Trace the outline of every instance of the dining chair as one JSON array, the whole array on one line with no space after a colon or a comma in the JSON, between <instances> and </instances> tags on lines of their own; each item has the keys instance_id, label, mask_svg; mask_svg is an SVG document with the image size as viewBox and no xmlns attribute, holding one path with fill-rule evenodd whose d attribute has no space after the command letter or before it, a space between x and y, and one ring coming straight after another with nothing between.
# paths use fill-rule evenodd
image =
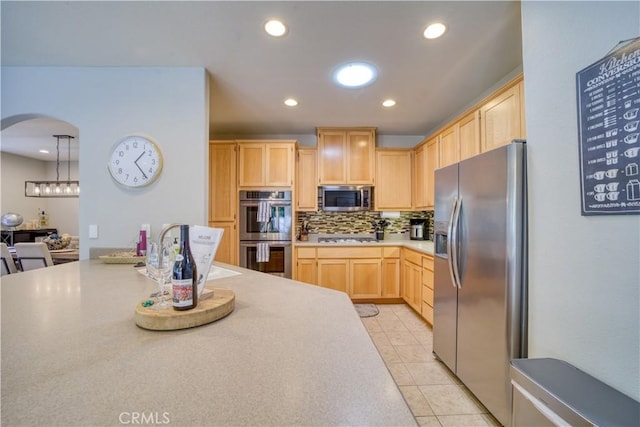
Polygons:
<instances>
[{"instance_id":1,"label":"dining chair","mask_svg":"<svg viewBox=\"0 0 640 427\"><path fill-rule=\"evenodd\" d=\"M26 271L46 267L53 266L52 257L46 244L41 242L33 243L30 242L26 243L17 243L14 245L16 252L19 267L22 271Z\"/></svg>"},{"instance_id":2,"label":"dining chair","mask_svg":"<svg viewBox=\"0 0 640 427\"><path fill-rule=\"evenodd\" d=\"M12 256L8 249L7 245L4 243L0 243L1 265L1 275L3 276L9 274L17 273L18 271Z\"/></svg>"}]
</instances>

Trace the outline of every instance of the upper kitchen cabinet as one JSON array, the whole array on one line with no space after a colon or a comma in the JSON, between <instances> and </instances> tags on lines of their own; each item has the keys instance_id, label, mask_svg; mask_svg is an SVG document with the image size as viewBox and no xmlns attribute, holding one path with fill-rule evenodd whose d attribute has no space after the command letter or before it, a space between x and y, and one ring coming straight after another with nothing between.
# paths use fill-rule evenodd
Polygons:
<instances>
[{"instance_id":1,"label":"upper kitchen cabinet","mask_svg":"<svg viewBox=\"0 0 640 427\"><path fill-rule=\"evenodd\" d=\"M509 143L514 139L524 138L523 128L523 103L521 97L521 89L522 83L521 78L505 86L504 90L500 91L483 105L480 108L481 149L484 152Z\"/></svg>"},{"instance_id":2,"label":"upper kitchen cabinet","mask_svg":"<svg viewBox=\"0 0 640 427\"><path fill-rule=\"evenodd\" d=\"M318 211L318 193L317 189L318 185L317 172L317 150L314 148L301 147L297 149L296 162L296 209L299 211Z\"/></svg>"},{"instance_id":3,"label":"upper kitchen cabinet","mask_svg":"<svg viewBox=\"0 0 640 427\"><path fill-rule=\"evenodd\" d=\"M460 160L460 152L459 129L458 122L440 133L439 145L440 157L439 166L444 167L456 163Z\"/></svg>"},{"instance_id":4,"label":"upper kitchen cabinet","mask_svg":"<svg viewBox=\"0 0 640 427\"><path fill-rule=\"evenodd\" d=\"M239 168L238 179L239 187L247 188L264 187L289 187L293 186L294 153L296 141L292 140L238 140L239 152Z\"/></svg>"},{"instance_id":5,"label":"upper kitchen cabinet","mask_svg":"<svg viewBox=\"0 0 640 427\"><path fill-rule=\"evenodd\" d=\"M376 150L376 174L375 179L376 185L374 201L376 211L393 210L391 211L406 210L411 210L412 206L412 184L413 172L412 161L412 153L410 149L388 149L380 148Z\"/></svg>"},{"instance_id":6,"label":"upper kitchen cabinet","mask_svg":"<svg viewBox=\"0 0 640 427\"><path fill-rule=\"evenodd\" d=\"M459 136L459 161L476 155L480 153L479 124L479 112L477 110L465 116L458 122Z\"/></svg>"},{"instance_id":7,"label":"upper kitchen cabinet","mask_svg":"<svg viewBox=\"0 0 640 427\"><path fill-rule=\"evenodd\" d=\"M414 209L419 210L432 209L434 206L434 175L435 169L439 167L439 160L440 156L439 149L439 136L436 135L420 145L416 148L414 156L414 196L413 201Z\"/></svg>"},{"instance_id":8,"label":"upper kitchen cabinet","mask_svg":"<svg viewBox=\"0 0 640 427\"><path fill-rule=\"evenodd\" d=\"M317 128L318 142L318 181L320 185L374 185L375 179L375 128Z\"/></svg>"},{"instance_id":9,"label":"upper kitchen cabinet","mask_svg":"<svg viewBox=\"0 0 640 427\"><path fill-rule=\"evenodd\" d=\"M210 141L209 148L209 172L210 176L209 185L209 199L210 203L209 214L209 221L235 221L238 207L236 181L236 146L235 142L223 141Z\"/></svg>"}]
</instances>

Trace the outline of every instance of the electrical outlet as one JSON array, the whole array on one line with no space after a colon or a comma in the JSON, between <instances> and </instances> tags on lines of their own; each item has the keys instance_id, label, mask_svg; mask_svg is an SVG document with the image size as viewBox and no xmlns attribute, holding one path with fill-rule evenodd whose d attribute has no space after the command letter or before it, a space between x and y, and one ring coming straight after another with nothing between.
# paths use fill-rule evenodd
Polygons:
<instances>
[{"instance_id":1,"label":"electrical outlet","mask_svg":"<svg viewBox=\"0 0 640 427\"><path fill-rule=\"evenodd\" d=\"M94 224L93 225L89 225L89 236L87 236L91 239L97 239L98 237L98 225Z\"/></svg>"}]
</instances>

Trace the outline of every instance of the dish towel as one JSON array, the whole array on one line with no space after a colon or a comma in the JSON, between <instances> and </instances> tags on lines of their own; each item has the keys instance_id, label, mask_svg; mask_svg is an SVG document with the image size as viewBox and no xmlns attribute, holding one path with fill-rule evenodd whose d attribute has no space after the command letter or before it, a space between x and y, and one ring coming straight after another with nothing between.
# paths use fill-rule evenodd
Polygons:
<instances>
[{"instance_id":1,"label":"dish towel","mask_svg":"<svg viewBox=\"0 0 640 427\"><path fill-rule=\"evenodd\" d=\"M269 247L269 243L267 242L258 242L257 245L256 262L261 263L269 262L269 254L270 252Z\"/></svg>"},{"instance_id":2,"label":"dish towel","mask_svg":"<svg viewBox=\"0 0 640 427\"><path fill-rule=\"evenodd\" d=\"M271 203L267 201L259 201L258 204L257 218L257 222L262 223L267 222L270 220L271 214Z\"/></svg>"}]
</instances>

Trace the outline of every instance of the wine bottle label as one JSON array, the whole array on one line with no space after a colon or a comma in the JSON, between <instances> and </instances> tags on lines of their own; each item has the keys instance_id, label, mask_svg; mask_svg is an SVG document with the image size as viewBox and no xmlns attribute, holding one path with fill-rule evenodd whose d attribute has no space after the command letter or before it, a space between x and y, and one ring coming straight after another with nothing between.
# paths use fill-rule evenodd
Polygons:
<instances>
[{"instance_id":1,"label":"wine bottle label","mask_svg":"<svg viewBox=\"0 0 640 427\"><path fill-rule=\"evenodd\" d=\"M172 279L173 301L173 307L188 307L193 305L193 286L192 279L188 279L180 280Z\"/></svg>"}]
</instances>

